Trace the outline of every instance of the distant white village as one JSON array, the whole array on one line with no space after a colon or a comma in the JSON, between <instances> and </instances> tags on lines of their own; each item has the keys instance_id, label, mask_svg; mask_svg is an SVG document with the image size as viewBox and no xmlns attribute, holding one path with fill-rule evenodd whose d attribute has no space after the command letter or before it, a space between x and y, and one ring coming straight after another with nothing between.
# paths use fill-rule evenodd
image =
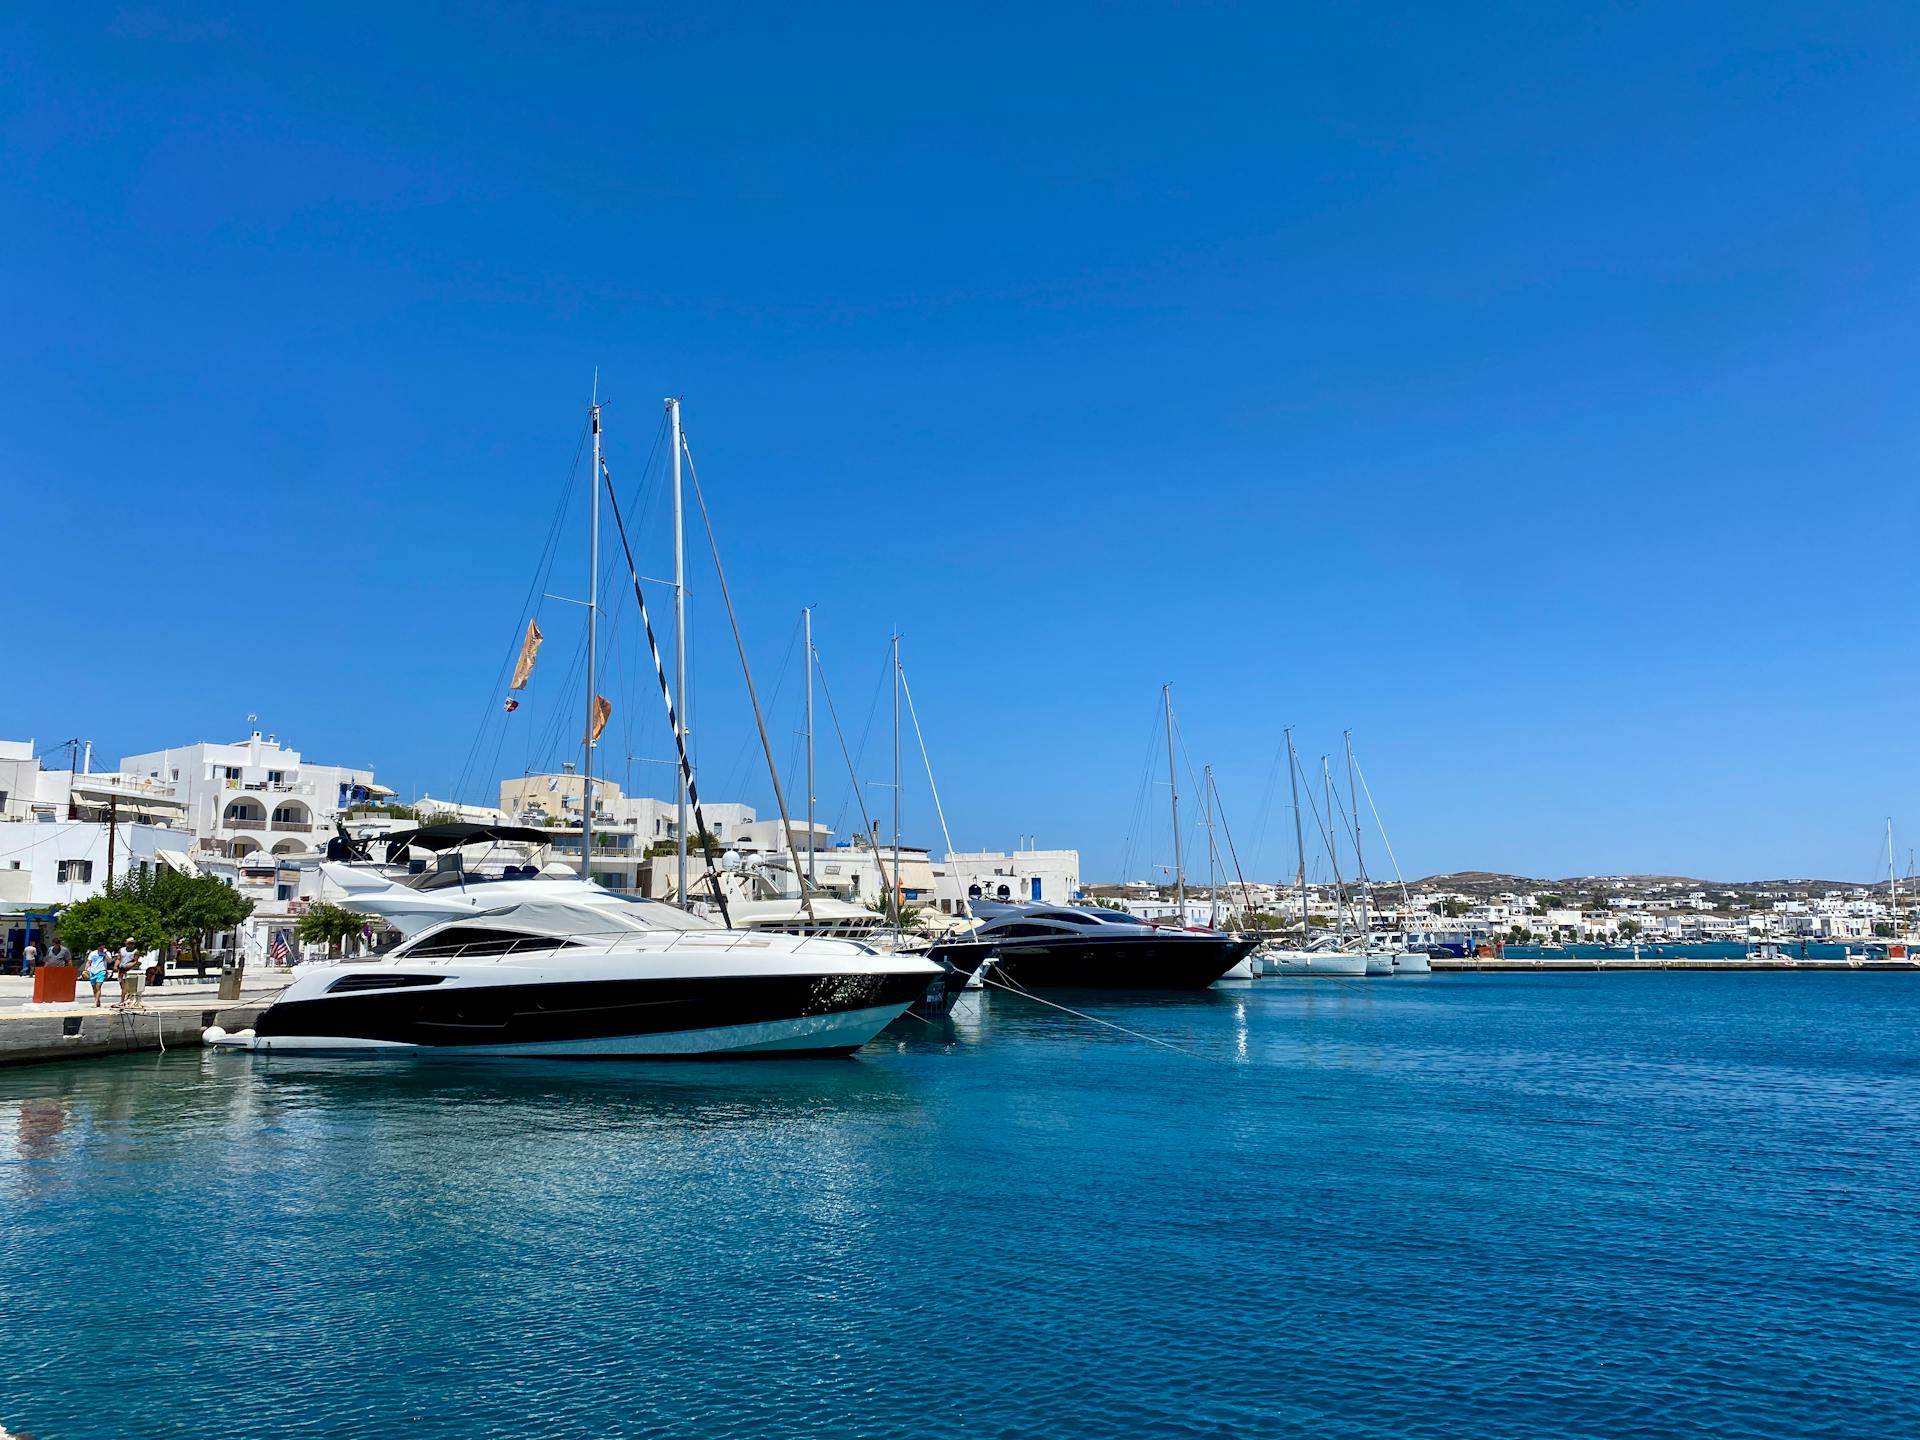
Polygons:
<instances>
[{"instance_id":1,"label":"distant white village","mask_svg":"<svg viewBox=\"0 0 1920 1440\"><path fill-rule=\"evenodd\" d=\"M584 782L571 768L502 780L498 806L474 806L422 795L406 806L365 767L313 763L272 735L255 731L236 743L201 742L123 757L112 769L97 768L89 745L76 741L37 751L33 741L0 741L0 959L12 960L55 908L99 895L112 880L165 867L218 876L256 903L239 941L248 958L264 958L272 936L329 893L319 864L336 833L367 841L439 821L518 825L546 831L550 840L529 858L578 870ZM1146 919L1274 927L1351 925L1363 906L1376 930L1510 942L1610 944L1781 939L1852 942L1891 934L1897 926L1891 892L1861 886L1710 889L1691 882L1596 877L1493 888L1492 877L1339 887L1258 882L1176 887L1169 881L1084 886L1075 849L952 852L936 860L926 848L902 846L898 869L902 902L919 909L933 928L960 923L970 899L1093 903L1126 909ZM794 820L791 846L781 823L739 803L719 802L701 807L727 889L743 899L798 895L802 876L818 890L861 903L881 900L894 869L890 836L834 836L826 826ZM647 898L678 898L677 805L594 781L591 877L610 889ZM705 861L691 867L695 896Z\"/></svg>"}]
</instances>

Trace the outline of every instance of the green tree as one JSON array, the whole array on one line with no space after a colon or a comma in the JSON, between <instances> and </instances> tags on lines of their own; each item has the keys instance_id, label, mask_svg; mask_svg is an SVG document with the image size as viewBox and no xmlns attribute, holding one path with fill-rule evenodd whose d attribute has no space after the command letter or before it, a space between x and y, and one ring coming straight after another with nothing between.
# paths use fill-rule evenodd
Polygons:
<instances>
[{"instance_id":1,"label":"green tree","mask_svg":"<svg viewBox=\"0 0 1920 1440\"><path fill-rule=\"evenodd\" d=\"M1564 907L1564 897L1556 893L1544 893L1535 897L1536 907L1543 912Z\"/></svg>"},{"instance_id":2,"label":"green tree","mask_svg":"<svg viewBox=\"0 0 1920 1440\"><path fill-rule=\"evenodd\" d=\"M202 968L205 949L214 934L237 927L253 912L256 902L243 896L218 877L209 875L187 875L170 869L132 873L113 889L153 911L164 929L168 942L177 947L184 944L198 967Z\"/></svg>"},{"instance_id":3,"label":"green tree","mask_svg":"<svg viewBox=\"0 0 1920 1440\"><path fill-rule=\"evenodd\" d=\"M1465 915L1471 907L1466 901L1456 897L1448 897L1442 901L1443 913L1449 918L1459 918Z\"/></svg>"},{"instance_id":4,"label":"green tree","mask_svg":"<svg viewBox=\"0 0 1920 1440\"><path fill-rule=\"evenodd\" d=\"M1643 928L1640 922L1630 919L1622 921L1619 928L1621 935L1630 942L1640 934Z\"/></svg>"},{"instance_id":5,"label":"green tree","mask_svg":"<svg viewBox=\"0 0 1920 1440\"><path fill-rule=\"evenodd\" d=\"M80 956L96 947L117 948L131 938L135 948L143 952L160 949L168 940L167 931L158 914L148 905L115 889L70 906L58 913L59 938Z\"/></svg>"},{"instance_id":6,"label":"green tree","mask_svg":"<svg viewBox=\"0 0 1920 1440\"><path fill-rule=\"evenodd\" d=\"M1515 924L1510 929L1507 936L1508 942L1516 944L1525 944L1531 941L1533 937L1532 933L1525 925Z\"/></svg>"},{"instance_id":7,"label":"green tree","mask_svg":"<svg viewBox=\"0 0 1920 1440\"><path fill-rule=\"evenodd\" d=\"M298 919L295 928L298 939L304 943L325 943L330 957L339 954L342 943L360 934L368 917L340 906L325 902L312 904Z\"/></svg>"}]
</instances>

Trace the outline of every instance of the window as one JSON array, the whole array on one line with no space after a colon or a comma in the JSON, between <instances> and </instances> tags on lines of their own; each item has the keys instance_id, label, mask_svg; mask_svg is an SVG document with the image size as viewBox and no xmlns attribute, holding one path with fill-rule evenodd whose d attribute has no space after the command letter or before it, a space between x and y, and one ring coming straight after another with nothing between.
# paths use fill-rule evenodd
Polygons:
<instances>
[{"instance_id":1,"label":"window","mask_svg":"<svg viewBox=\"0 0 1920 1440\"><path fill-rule=\"evenodd\" d=\"M573 948L575 941L477 925L457 925L427 936L405 951L409 957L421 958L431 956L498 956L523 951Z\"/></svg>"},{"instance_id":2,"label":"window","mask_svg":"<svg viewBox=\"0 0 1920 1440\"><path fill-rule=\"evenodd\" d=\"M241 768L236 766L229 766L224 768L224 778L233 781L238 781L241 777Z\"/></svg>"},{"instance_id":3,"label":"window","mask_svg":"<svg viewBox=\"0 0 1920 1440\"><path fill-rule=\"evenodd\" d=\"M268 783L272 785L280 785L284 783L284 772L277 770L269 770L267 774Z\"/></svg>"},{"instance_id":4,"label":"window","mask_svg":"<svg viewBox=\"0 0 1920 1440\"><path fill-rule=\"evenodd\" d=\"M81 883L88 883L92 880L93 862L85 859L69 859L58 862L57 881L64 883L74 882Z\"/></svg>"}]
</instances>

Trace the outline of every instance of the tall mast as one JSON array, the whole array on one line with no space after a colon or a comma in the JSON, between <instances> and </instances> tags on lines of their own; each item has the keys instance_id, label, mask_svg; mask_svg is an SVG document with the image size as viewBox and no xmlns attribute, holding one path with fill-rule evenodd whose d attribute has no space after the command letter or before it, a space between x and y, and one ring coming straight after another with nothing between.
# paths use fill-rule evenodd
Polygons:
<instances>
[{"instance_id":1,"label":"tall mast","mask_svg":"<svg viewBox=\"0 0 1920 1440\"><path fill-rule=\"evenodd\" d=\"M689 703L686 678L685 596L681 413L678 397L667 399L671 430L672 459L673 573L676 671L675 690L679 698L678 723L680 744L684 749ZM683 909L688 907L688 789L684 767L677 770L676 825L677 902Z\"/></svg>"},{"instance_id":2,"label":"tall mast","mask_svg":"<svg viewBox=\"0 0 1920 1440\"><path fill-rule=\"evenodd\" d=\"M590 482L590 521L589 582L587 594L587 622L585 698L585 727L583 731L581 838L581 880L590 882L593 814L593 734L596 696L597 598L599 543L599 484L602 445L596 374L595 393L590 409L590 425L592 442L592 468Z\"/></svg>"},{"instance_id":3,"label":"tall mast","mask_svg":"<svg viewBox=\"0 0 1920 1440\"><path fill-rule=\"evenodd\" d=\"M809 847L807 854L807 879L810 885L816 882L815 853L817 842L814 826L815 798L813 649L811 637L811 606L803 610L805 632L806 664L805 742L806 748L806 816Z\"/></svg>"},{"instance_id":4,"label":"tall mast","mask_svg":"<svg viewBox=\"0 0 1920 1440\"><path fill-rule=\"evenodd\" d=\"M1336 917L1339 933L1344 940L1345 934L1345 909L1344 886L1339 869L1337 851L1337 841L1332 823L1333 815L1333 798L1328 757L1323 754L1322 759L1324 801L1327 815L1324 833L1328 848L1336 892Z\"/></svg>"},{"instance_id":5,"label":"tall mast","mask_svg":"<svg viewBox=\"0 0 1920 1440\"><path fill-rule=\"evenodd\" d=\"M1218 919L1217 910L1216 853L1213 826L1213 777L1211 766L1207 765L1203 769L1203 814L1208 846L1209 928L1216 928Z\"/></svg>"},{"instance_id":6,"label":"tall mast","mask_svg":"<svg viewBox=\"0 0 1920 1440\"><path fill-rule=\"evenodd\" d=\"M1181 843L1175 763L1173 724L1170 682L1163 685L1168 755L1176 898L1180 925L1184 927L1186 922L1185 907L1184 874L1181 853Z\"/></svg>"},{"instance_id":7,"label":"tall mast","mask_svg":"<svg viewBox=\"0 0 1920 1440\"><path fill-rule=\"evenodd\" d=\"M895 633L892 638L893 779L893 909L896 927L901 923L903 898L901 872L901 794L902 780L901 763L899 634Z\"/></svg>"},{"instance_id":8,"label":"tall mast","mask_svg":"<svg viewBox=\"0 0 1920 1440\"><path fill-rule=\"evenodd\" d=\"M1887 835L1891 921L1891 938L1897 940L1899 936L1899 897L1897 883L1895 852L1892 819L1887 817Z\"/></svg>"},{"instance_id":9,"label":"tall mast","mask_svg":"<svg viewBox=\"0 0 1920 1440\"><path fill-rule=\"evenodd\" d=\"M1307 889L1304 865L1304 846L1296 758L1291 726L1284 731L1288 753L1290 784L1292 794L1294 826L1296 833L1297 875L1300 897L1302 924L1302 943L1304 948L1310 936Z\"/></svg>"},{"instance_id":10,"label":"tall mast","mask_svg":"<svg viewBox=\"0 0 1920 1440\"><path fill-rule=\"evenodd\" d=\"M1360 933L1364 944L1370 933L1370 893L1361 846L1361 820L1357 805L1357 789L1355 783L1355 764L1350 729L1343 732L1349 781L1350 805L1354 836L1360 896Z\"/></svg>"}]
</instances>

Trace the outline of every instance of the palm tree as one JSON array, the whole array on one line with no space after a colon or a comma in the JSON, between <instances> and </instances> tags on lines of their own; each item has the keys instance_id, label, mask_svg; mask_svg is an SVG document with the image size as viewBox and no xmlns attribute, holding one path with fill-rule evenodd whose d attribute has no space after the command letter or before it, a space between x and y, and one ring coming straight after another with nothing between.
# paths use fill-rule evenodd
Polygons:
<instances>
[{"instance_id":1,"label":"palm tree","mask_svg":"<svg viewBox=\"0 0 1920 1440\"><path fill-rule=\"evenodd\" d=\"M901 933L919 933L923 931L925 923L921 907L903 904L898 912L897 927ZM867 902L866 907L869 911L891 917L895 910L889 898L883 895Z\"/></svg>"}]
</instances>

